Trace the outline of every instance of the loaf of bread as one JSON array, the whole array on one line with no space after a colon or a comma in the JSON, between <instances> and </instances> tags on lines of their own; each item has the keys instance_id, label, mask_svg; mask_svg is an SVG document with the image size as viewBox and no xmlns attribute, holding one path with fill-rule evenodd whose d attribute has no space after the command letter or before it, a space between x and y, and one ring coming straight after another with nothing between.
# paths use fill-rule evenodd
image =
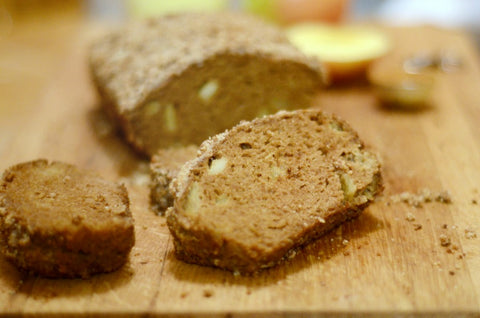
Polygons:
<instances>
[{"instance_id":1,"label":"loaf of bread","mask_svg":"<svg viewBox=\"0 0 480 318\"><path fill-rule=\"evenodd\" d=\"M55 278L89 277L94 274L114 271L122 266L127 260L135 239L133 219L129 207L129 198L125 187L104 180L92 172L81 170L70 164L37 160L16 165L5 171L0 182L0 251L21 270L38 275Z\"/></svg>"},{"instance_id":2,"label":"loaf of bread","mask_svg":"<svg viewBox=\"0 0 480 318\"><path fill-rule=\"evenodd\" d=\"M153 210L158 214L163 215L168 207L172 206L173 202L173 197L169 189L171 183L184 163L194 158L198 150L198 146L191 145L184 147L180 147L160 149L151 159L150 168L150 174L151 178L150 187L150 200Z\"/></svg>"},{"instance_id":3,"label":"loaf of bread","mask_svg":"<svg viewBox=\"0 0 480 318\"><path fill-rule=\"evenodd\" d=\"M200 144L205 139L237 124L240 120L252 118L285 109L308 107L323 81L323 73L318 61L308 58L291 45L282 31L255 18L239 13L186 13L156 18L130 25L101 39L92 46L90 53L90 62L92 77L107 110L120 125L128 141L139 151L151 156L160 148L176 145Z\"/></svg>"},{"instance_id":4,"label":"loaf of bread","mask_svg":"<svg viewBox=\"0 0 480 318\"><path fill-rule=\"evenodd\" d=\"M184 165L172 184L175 205L166 212L168 225L174 239L175 252L178 258L187 262L218 267L241 273L250 273L275 265L296 249L350 218L356 217L374 198L382 190L380 165L377 157L366 149L355 131L344 121L316 110L298 110L291 112L282 112L241 124L204 142L197 157Z\"/></svg>"}]
</instances>

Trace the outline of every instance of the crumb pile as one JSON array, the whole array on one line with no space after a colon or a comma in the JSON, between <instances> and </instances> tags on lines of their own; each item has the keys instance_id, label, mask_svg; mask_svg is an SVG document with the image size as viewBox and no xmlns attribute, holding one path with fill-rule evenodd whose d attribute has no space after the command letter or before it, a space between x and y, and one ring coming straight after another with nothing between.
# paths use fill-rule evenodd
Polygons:
<instances>
[{"instance_id":1,"label":"crumb pile","mask_svg":"<svg viewBox=\"0 0 480 318\"><path fill-rule=\"evenodd\" d=\"M399 194L393 195L390 198L393 203L403 202L408 204L414 207L421 207L424 203L436 202L449 204L453 202L450 194L448 191L444 191L436 192L426 188L425 188L417 193L403 192Z\"/></svg>"}]
</instances>

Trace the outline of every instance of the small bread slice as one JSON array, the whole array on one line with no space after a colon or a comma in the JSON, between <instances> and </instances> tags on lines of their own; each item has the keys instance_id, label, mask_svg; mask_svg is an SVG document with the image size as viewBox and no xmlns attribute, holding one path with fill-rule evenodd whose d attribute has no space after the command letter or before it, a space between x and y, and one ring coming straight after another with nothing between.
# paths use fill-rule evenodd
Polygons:
<instances>
[{"instance_id":1,"label":"small bread slice","mask_svg":"<svg viewBox=\"0 0 480 318\"><path fill-rule=\"evenodd\" d=\"M188 145L190 146L161 149L152 157L150 164L150 175L151 179L150 186L150 201L154 212L163 216L167 208L173 205L173 197L169 189L170 184L177 174L184 163L194 158L198 150L198 146L194 145Z\"/></svg>"},{"instance_id":2,"label":"small bread slice","mask_svg":"<svg viewBox=\"0 0 480 318\"><path fill-rule=\"evenodd\" d=\"M218 267L241 273L250 273L275 265L297 248L318 237L346 220L357 216L373 199L382 190L380 164L375 155L366 150L358 135L346 122L317 110L301 110L290 112L282 112L247 122L243 122L233 128L206 141L202 144L198 157L186 163L172 183L175 204L166 211L168 226L173 236L176 256L187 262Z\"/></svg>"},{"instance_id":3,"label":"small bread slice","mask_svg":"<svg viewBox=\"0 0 480 318\"><path fill-rule=\"evenodd\" d=\"M129 208L129 201L126 187L102 179L92 172L81 170L72 165L60 162L51 162L41 159L16 165L6 170L0 182L0 249L5 256L20 269L30 273L53 278L72 278L77 277L86 278L94 274L114 271L122 266L127 260L135 239L133 218Z\"/></svg>"}]
</instances>

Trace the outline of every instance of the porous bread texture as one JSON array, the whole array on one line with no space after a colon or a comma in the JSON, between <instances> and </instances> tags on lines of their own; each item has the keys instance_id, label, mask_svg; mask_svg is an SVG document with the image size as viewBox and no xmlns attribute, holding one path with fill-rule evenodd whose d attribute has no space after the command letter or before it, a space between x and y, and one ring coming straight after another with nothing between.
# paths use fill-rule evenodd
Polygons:
<instances>
[{"instance_id":1,"label":"porous bread texture","mask_svg":"<svg viewBox=\"0 0 480 318\"><path fill-rule=\"evenodd\" d=\"M104 180L93 172L82 170L72 165L56 161L52 162L42 159L18 164L5 171L0 182L0 249L7 259L20 269L33 274L55 278L89 277L94 274L114 271L124 265L135 240L133 219L129 206L128 192L124 186Z\"/></svg>"},{"instance_id":2,"label":"porous bread texture","mask_svg":"<svg viewBox=\"0 0 480 318\"><path fill-rule=\"evenodd\" d=\"M323 73L318 61L308 58L291 44L282 31L257 19L241 13L222 12L218 13L185 13L160 17L132 24L97 41L90 50L90 66L93 79L107 110L119 123L128 141L140 151L151 157L158 149L174 145L199 144L210 136L219 133L243 120L290 108L308 107L323 81Z\"/></svg>"},{"instance_id":3,"label":"porous bread texture","mask_svg":"<svg viewBox=\"0 0 480 318\"><path fill-rule=\"evenodd\" d=\"M178 258L187 262L218 267L241 273L250 273L275 265L297 248L307 243L348 219L355 217L367 206L382 189L380 164L375 155L366 149L356 133L346 122L317 110L300 110L292 112L282 112L249 122L244 122L231 129L208 140L202 144L198 157L185 164L171 185L175 204L167 210L167 222L174 239L175 252Z\"/></svg>"},{"instance_id":4,"label":"porous bread texture","mask_svg":"<svg viewBox=\"0 0 480 318\"><path fill-rule=\"evenodd\" d=\"M168 207L172 206L173 202L173 197L169 189L171 181L175 178L183 164L196 156L198 150L198 146L192 145L184 147L180 147L161 149L152 157L150 165L150 175L151 179L150 186L150 200L152 208L158 215L163 215Z\"/></svg>"}]
</instances>

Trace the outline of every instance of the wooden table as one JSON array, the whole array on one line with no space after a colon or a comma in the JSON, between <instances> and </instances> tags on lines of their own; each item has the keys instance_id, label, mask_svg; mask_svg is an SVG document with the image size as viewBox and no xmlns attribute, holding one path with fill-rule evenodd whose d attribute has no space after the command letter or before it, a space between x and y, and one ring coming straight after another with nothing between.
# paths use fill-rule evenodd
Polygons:
<instances>
[{"instance_id":1,"label":"wooden table","mask_svg":"<svg viewBox=\"0 0 480 318\"><path fill-rule=\"evenodd\" d=\"M397 44L392 57L428 49L453 48L461 58L464 66L457 72L437 75L432 108L421 112L398 112L380 107L369 86L364 84L323 90L316 106L344 117L383 158L385 186L384 196L372 205L356 220L347 223L306 248L295 258L285 264L251 277L238 277L221 270L186 264L175 259L170 236L163 217L154 215L148 205L148 163L139 159L119 137L99 107L86 66L87 45L98 29L82 21L63 18L42 28L18 28L0 42L0 170L19 162L43 157L65 161L98 171L107 178L124 182L128 188L136 224L137 241L128 264L119 271L85 280L52 280L25 276L0 257L0 313L32 316L53 314L85 316L99 314L114 316L170 315L215 316L381 316L480 316L480 65L475 47L464 33L424 27L388 30ZM400 200L399 194L405 191L412 195L426 188L435 193L449 191L453 203L423 202L420 206Z\"/></svg>"}]
</instances>

